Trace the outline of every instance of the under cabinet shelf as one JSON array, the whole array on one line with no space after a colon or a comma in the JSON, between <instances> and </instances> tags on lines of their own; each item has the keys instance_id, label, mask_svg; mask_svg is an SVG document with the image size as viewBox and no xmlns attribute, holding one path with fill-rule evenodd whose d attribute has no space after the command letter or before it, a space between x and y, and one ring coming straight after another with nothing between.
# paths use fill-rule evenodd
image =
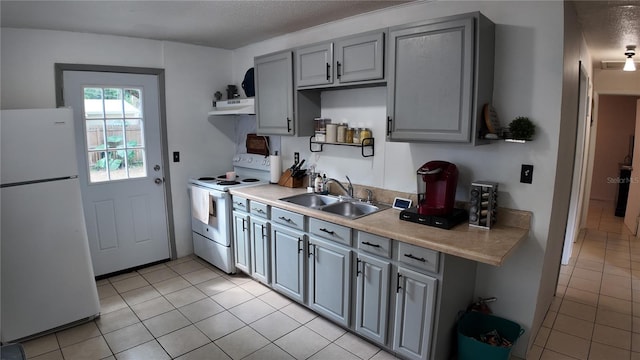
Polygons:
<instances>
[{"instance_id":1,"label":"under cabinet shelf","mask_svg":"<svg viewBox=\"0 0 640 360\"><path fill-rule=\"evenodd\" d=\"M356 147L361 148L361 153L363 157L370 157L374 156L374 145L375 141L374 138L365 138L359 143L351 143L331 142L327 142L315 141L315 136L311 136L309 140L309 148L311 152L322 152L324 145L334 145L343 146Z\"/></svg>"}]
</instances>

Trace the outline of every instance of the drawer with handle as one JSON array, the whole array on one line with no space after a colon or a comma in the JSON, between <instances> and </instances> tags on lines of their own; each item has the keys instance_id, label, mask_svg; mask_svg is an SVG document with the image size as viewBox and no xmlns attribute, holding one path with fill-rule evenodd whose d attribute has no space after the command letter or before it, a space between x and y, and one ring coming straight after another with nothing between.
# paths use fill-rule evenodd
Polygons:
<instances>
[{"instance_id":1,"label":"drawer with handle","mask_svg":"<svg viewBox=\"0 0 640 360\"><path fill-rule=\"evenodd\" d=\"M328 222L321 220L313 218L309 218L309 233L319 236L326 239L332 240L345 245L350 246L352 245L351 240L351 229L347 227Z\"/></svg>"},{"instance_id":2,"label":"drawer with handle","mask_svg":"<svg viewBox=\"0 0 640 360\"><path fill-rule=\"evenodd\" d=\"M251 200L249 204L250 212L253 215L268 219L268 206L265 204L255 201Z\"/></svg>"},{"instance_id":3,"label":"drawer with handle","mask_svg":"<svg viewBox=\"0 0 640 360\"><path fill-rule=\"evenodd\" d=\"M240 197L234 195L233 197L232 195L232 201L233 209L247 212L249 211L249 207L248 206L249 202L247 199Z\"/></svg>"},{"instance_id":4,"label":"drawer with handle","mask_svg":"<svg viewBox=\"0 0 640 360\"><path fill-rule=\"evenodd\" d=\"M398 248L397 261L410 265L417 268L432 272L438 272L438 266L439 252L410 244L400 242Z\"/></svg>"},{"instance_id":5,"label":"drawer with handle","mask_svg":"<svg viewBox=\"0 0 640 360\"><path fill-rule=\"evenodd\" d=\"M304 231L304 215L295 213L285 210L278 208L273 207L271 210L271 222L280 224L303 231Z\"/></svg>"},{"instance_id":6,"label":"drawer with handle","mask_svg":"<svg viewBox=\"0 0 640 360\"><path fill-rule=\"evenodd\" d=\"M365 251L383 257L390 258L391 254L392 239L387 238L361 231L359 231L357 235L357 249Z\"/></svg>"}]
</instances>

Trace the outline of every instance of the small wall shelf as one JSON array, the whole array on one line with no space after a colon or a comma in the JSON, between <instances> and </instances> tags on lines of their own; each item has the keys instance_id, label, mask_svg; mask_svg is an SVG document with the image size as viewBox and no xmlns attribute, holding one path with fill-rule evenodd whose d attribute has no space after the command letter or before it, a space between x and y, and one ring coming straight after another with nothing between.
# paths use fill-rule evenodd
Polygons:
<instances>
[{"instance_id":1,"label":"small wall shelf","mask_svg":"<svg viewBox=\"0 0 640 360\"><path fill-rule=\"evenodd\" d=\"M363 157L370 157L374 156L374 145L375 143L374 138L366 138L362 139L361 143L347 143L329 142L325 142L315 141L315 136L311 136L309 140L309 148L311 152L323 152L323 145L335 145L344 146L357 147L361 148L361 153Z\"/></svg>"}]
</instances>

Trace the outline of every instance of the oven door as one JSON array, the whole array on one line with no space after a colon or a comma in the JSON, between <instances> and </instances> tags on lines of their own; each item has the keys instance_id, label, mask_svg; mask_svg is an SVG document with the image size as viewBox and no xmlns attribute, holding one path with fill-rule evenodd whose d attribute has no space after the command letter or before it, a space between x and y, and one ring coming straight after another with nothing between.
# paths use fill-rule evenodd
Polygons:
<instances>
[{"instance_id":1,"label":"oven door","mask_svg":"<svg viewBox=\"0 0 640 360\"><path fill-rule=\"evenodd\" d=\"M192 230L200 235L213 241L222 246L230 247L231 243L231 202L229 192L207 189L209 199L208 200L208 222L204 223L194 215L194 205L200 200L195 198L193 194L198 194L202 192L193 191L193 188L204 188L192 185L191 197L192 221Z\"/></svg>"}]
</instances>

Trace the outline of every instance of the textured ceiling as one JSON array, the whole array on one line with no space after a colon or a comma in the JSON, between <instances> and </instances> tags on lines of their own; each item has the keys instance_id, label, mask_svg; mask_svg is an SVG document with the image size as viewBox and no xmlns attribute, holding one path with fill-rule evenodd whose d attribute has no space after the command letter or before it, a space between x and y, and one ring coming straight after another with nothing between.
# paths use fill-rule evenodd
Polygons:
<instances>
[{"instance_id":1,"label":"textured ceiling","mask_svg":"<svg viewBox=\"0 0 640 360\"><path fill-rule=\"evenodd\" d=\"M2 27L28 28L71 31L127 36L181 42L227 49L232 49L280 35L350 16L404 3L410 1L404 0L380 1L362 1L358 0L344 1L293 0L283 1L268 0L256 1L185 1L11 1L1 0L0 5Z\"/></svg>"},{"instance_id":2,"label":"textured ceiling","mask_svg":"<svg viewBox=\"0 0 640 360\"><path fill-rule=\"evenodd\" d=\"M253 1L241 0L223 1L219 0L199 1L182 0L162 1L16 1L0 0L0 24L4 27L28 28L73 31L126 36L181 42L227 49L233 49L280 35L351 16L405 3L412 0L371 1L351 0L289 0L283 1L269 0ZM640 0L613 0L607 1L579 0L573 2L593 60L593 65L599 67L602 61L610 60L623 62L625 45L636 45L640 51ZM635 60L640 61L640 53Z\"/></svg>"},{"instance_id":3,"label":"textured ceiling","mask_svg":"<svg viewBox=\"0 0 640 360\"><path fill-rule=\"evenodd\" d=\"M640 0L618 0L616 1L574 1L579 21L582 27L586 42L592 57L594 67L600 67L601 61L615 61L624 62L625 58L624 53L627 45L637 45L636 53L640 48ZM640 61L640 55L636 55L633 60Z\"/></svg>"}]
</instances>

